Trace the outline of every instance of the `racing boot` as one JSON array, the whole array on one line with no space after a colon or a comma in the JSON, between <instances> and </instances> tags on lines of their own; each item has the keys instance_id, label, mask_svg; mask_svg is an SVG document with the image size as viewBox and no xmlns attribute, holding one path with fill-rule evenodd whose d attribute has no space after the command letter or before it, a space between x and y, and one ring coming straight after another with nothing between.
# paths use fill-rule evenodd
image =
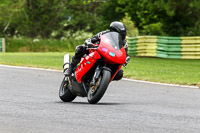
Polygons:
<instances>
[{"instance_id":1,"label":"racing boot","mask_svg":"<svg viewBox=\"0 0 200 133\"><path fill-rule=\"evenodd\" d=\"M69 65L69 67L66 71L65 69L64 75L67 76L71 76L72 72L73 72L74 66L71 62Z\"/></svg>"},{"instance_id":2,"label":"racing boot","mask_svg":"<svg viewBox=\"0 0 200 133\"><path fill-rule=\"evenodd\" d=\"M86 51L86 49L85 45L79 45L78 47L77 45L75 52L75 56L72 57L72 61L69 65L69 67L64 73L65 76L71 76L72 73L74 68L75 68L80 61L81 59L84 55L85 54L89 51Z\"/></svg>"},{"instance_id":3,"label":"racing boot","mask_svg":"<svg viewBox=\"0 0 200 133\"><path fill-rule=\"evenodd\" d=\"M69 65L69 67L66 71L65 69L64 75L67 76L71 76L72 73L74 68L76 67L79 62L79 59L77 59L74 57L73 56L72 61Z\"/></svg>"}]
</instances>

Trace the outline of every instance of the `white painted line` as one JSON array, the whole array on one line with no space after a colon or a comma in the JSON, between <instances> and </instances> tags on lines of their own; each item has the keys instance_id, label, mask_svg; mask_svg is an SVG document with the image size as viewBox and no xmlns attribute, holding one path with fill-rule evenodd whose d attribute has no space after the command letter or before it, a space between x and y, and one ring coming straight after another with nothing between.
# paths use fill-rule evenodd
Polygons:
<instances>
[{"instance_id":1,"label":"white painted line","mask_svg":"<svg viewBox=\"0 0 200 133\"><path fill-rule=\"evenodd\" d=\"M179 85L173 84L161 83L148 81L138 80L123 78L121 79L123 80L135 82L146 83L160 85L170 86L181 87L192 88L199 89L199 87L195 86L191 86ZM23 69L27 69L40 70L49 71L58 72L62 72L62 70L58 70L48 69L40 68L26 67L18 66L4 65L0 64L0 68L2 66L3 67L18 68Z\"/></svg>"},{"instance_id":2,"label":"white painted line","mask_svg":"<svg viewBox=\"0 0 200 133\"><path fill-rule=\"evenodd\" d=\"M46 69L42 68L36 68L30 67L16 66L6 65L0 64L0 67L8 67L13 68L26 69L40 70L48 71L61 72L63 71L60 70Z\"/></svg>"},{"instance_id":3,"label":"white painted line","mask_svg":"<svg viewBox=\"0 0 200 133\"><path fill-rule=\"evenodd\" d=\"M159 85L163 85L170 86L181 87L192 88L199 89L199 87L195 86L189 86L183 85L171 84L163 83L155 82L147 81L139 80L135 80L131 79L123 78L123 80L130 81L143 83L147 83Z\"/></svg>"}]
</instances>

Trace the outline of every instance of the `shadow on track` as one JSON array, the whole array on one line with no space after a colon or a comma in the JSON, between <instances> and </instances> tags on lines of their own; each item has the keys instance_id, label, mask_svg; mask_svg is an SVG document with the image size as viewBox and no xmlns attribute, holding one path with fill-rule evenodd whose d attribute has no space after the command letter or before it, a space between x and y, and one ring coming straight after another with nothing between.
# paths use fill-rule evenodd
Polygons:
<instances>
[{"instance_id":1,"label":"shadow on track","mask_svg":"<svg viewBox=\"0 0 200 133\"><path fill-rule=\"evenodd\" d=\"M86 105L91 105L95 106L100 105L121 105L130 104L128 103L100 103L102 102L95 104L90 104L87 102L65 102L59 101L61 102L57 102L55 103L68 104L73 104Z\"/></svg>"}]
</instances>

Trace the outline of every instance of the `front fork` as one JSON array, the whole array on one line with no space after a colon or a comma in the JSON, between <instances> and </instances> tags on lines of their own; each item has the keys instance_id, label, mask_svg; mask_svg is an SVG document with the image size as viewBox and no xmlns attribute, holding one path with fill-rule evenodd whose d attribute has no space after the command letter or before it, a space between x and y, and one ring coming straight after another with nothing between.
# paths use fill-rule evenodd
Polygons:
<instances>
[{"instance_id":1,"label":"front fork","mask_svg":"<svg viewBox=\"0 0 200 133\"><path fill-rule=\"evenodd\" d=\"M98 65L95 70L95 71L94 75L90 84L91 86L95 86L96 84L96 82L100 75L101 71L101 69L99 65Z\"/></svg>"}]
</instances>

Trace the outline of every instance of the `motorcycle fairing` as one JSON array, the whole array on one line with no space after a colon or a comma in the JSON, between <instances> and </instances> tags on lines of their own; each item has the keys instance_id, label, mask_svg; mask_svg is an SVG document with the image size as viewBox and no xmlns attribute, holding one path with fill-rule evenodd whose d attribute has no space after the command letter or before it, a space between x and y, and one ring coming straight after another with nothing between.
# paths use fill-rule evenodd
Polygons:
<instances>
[{"instance_id":1,"label":"motorcycle fairing","mask_svg":"<svg viewBox=\"0 0 200 133\"><path fill-rule=\"evenodd\" d=\"M121 68L122 66L123 65L119 65L118 68L112 76L110 80L111 82L113 80L115 76Z\"/></svg>"},{"instance_id":2,"label":"motorcycle fairing","mask_svg":"<svg viewBox=\"0 0 200 133\"><path fill-rule=\"evenodd\" d=\"M91 53L84 58L82 58L82 59L79 66L78 67L75 72L75 75L78 82L81 83L81 81L82 77L86 74L95 63L97 60L101 58L100 54L96 51L95 51Z\"/></svg>"},{"instance_id":3,"label":"motorcycle fairing","mask_svg":"<svg viewBox=\"0 0 200 133\"><path fill-rule=\"evenodd\" d=\"M116 40L119 40L120 39L119 36L121 35L115 32L111 32L101 36L101 39L99 47L97 50L104 58L105 56L105 62L109 63L110 64L124 64L126 60L126 53L124 48L121 44L121 47L119 46L121 42ZM116 41L114 42L113 43L113 38Z\"/></svg>"},{"instance_id":4,"label":"motorcycle fairing","mask_svg":"<svg viewBox=\"0 0 200 133\"><path fill-rule=\"evenodd\" d=\"M71 94L73 94L84 97L88 95L87 94L85 90L83 89L82 84L77 82L76 76L73 74L72 74L71 78L72 82L72 87L74 88L69 90L73 93Z\"/></svg>"}]
</instances>

